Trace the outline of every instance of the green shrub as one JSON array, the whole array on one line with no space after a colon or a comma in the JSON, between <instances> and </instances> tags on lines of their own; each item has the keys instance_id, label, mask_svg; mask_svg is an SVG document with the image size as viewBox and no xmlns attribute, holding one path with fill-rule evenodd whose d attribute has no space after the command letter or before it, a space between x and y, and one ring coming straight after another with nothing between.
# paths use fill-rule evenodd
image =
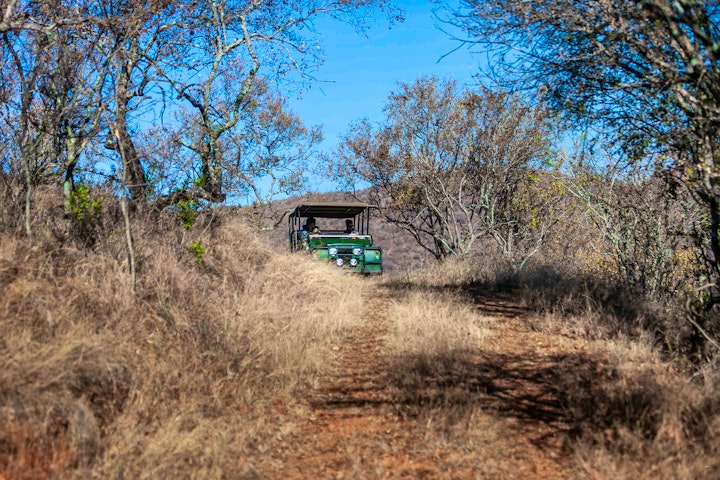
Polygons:
<instances>
[{"instance_id":1,"label":"green shrub","mask_svg":"<svg viewBox=\"0 0 720 480\"><path fill-rule=\"evenodd\" d=\"M199 263L203 263L203 256L206 251L206 247L202 246L199 241L193 241L191 245L188 247L188 251L189 251L195 254L196 258Z\"/></svg>"},{"instance_id":2,"label":"green shrub","mask_svg":"<svg viewBox=\"0 0 720 480\"><path fill-rule=\"evenodd\" d=\"M195 201L191 200L180 200L177 205L178 209L178 213L177 218L184 227L189 230L194 226L196 222L199 205Z\"/></svg>"},{"instance_id":3,"label":"green shrub","mask_svg":"<svg viewBox=\"0 0 720 480\"><path fill-rule=\"evenodd\" d=\"M95 199L92 198L90 189L82 184L78 184L70 194L68 208L69 209L68 213L75 219L79 221L88 220L98 217L101 213L103 202L103 197L99 197Z\"/></svg>"}]
</instances>

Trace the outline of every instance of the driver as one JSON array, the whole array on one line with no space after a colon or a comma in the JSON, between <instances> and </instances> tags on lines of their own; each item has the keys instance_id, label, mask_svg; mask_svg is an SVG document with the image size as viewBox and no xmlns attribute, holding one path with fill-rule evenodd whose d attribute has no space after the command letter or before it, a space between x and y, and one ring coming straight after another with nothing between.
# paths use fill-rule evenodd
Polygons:
<instances>
[{"instance_id":1,"label":"driver","mask_svg":"<svg viewBox=\"0 0 720 480\"><path fill-rule=\"evenodd\" d=\"M346 222L346 228L344 232L346 234L357 234L357 230L355 229L354 222L352 219L346 219L345 224Z\"/></svg>"}]
</instances>

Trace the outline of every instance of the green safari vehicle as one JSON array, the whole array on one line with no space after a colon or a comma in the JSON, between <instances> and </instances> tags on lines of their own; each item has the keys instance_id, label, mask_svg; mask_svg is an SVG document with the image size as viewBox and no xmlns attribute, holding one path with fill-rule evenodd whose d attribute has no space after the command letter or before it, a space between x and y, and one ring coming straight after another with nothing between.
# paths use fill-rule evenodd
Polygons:
<instances>
[{"instance_id":1,"label":"green safari vehicle","mask_svg":"<svg viewBox=\"0 0 720 480\"><path fill-rule=\"evenodd\" d=\"M290 248L294 251L308 251L320 260L331 262L341 268L360 273L371 274L382 274L382 249L373 244L373 239L369 232L370 211L376 206L358 202L314 202L300 204L289 211L288 230Z\"/></svg>"}]
</instances>

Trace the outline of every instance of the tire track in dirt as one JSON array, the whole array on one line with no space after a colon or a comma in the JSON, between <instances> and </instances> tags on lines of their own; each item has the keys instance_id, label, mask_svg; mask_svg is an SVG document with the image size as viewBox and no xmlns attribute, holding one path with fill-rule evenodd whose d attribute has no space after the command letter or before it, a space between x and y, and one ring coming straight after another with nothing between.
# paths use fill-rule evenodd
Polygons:
<instances>
[{"instance_id":1,"label":"tire track in dirt","mask_svg":"<svg viewBox=\"0 0 720 480\"><path fill-rule=\"evenodd\" d=\"M488 298L478 302L479 311L492 317L495 343L488 351L479 348L475 358L478 380L483 387L473 397L472 422L473 435L488 430L470 446L460 437L437 438L429 433L424 418L415 414L423 405L414 405L410 414L406 405L399 403L388 381L387 365L383 358L383 338L390 328L386 315L392 292L380 287L371 298L366 321L352 329L342 345L335 347L332 363L314 391L308 393L309 416L297 420L298 426L284 444L286 448L277 454L275 473L266 478L309 479L342 478L363 479L386 478L480 478L524 479L569 478L567 452L563 448L563 438L567 430L562 413L546 375L553 367L547 356L556 352L557 348L546 349L555 342L551 336L531 331L521 317L526 313L507 300Z\"/></svg>"},{"instance_id":2,"label":"tire track in dirt","mask_svg":"<svg viewBox=\"0 0 720 480\"><path fill-rule=\"evenodd\" d=\"M387 309L387 294L379 293L370 298L367 310L371 315L359 326L352 328L336 352L335 358L320 386L307 400L311 408L311 416L296 435L299 444L303 444L300 451L290 453L284 460L285 469L281 478L432 478L437 472L430 461L410 457L407 446L422 441L422 437L399 416L386 390L386 381L381 365L383 339L388 327L384 313Z\"/></svg>"}]
</instances>

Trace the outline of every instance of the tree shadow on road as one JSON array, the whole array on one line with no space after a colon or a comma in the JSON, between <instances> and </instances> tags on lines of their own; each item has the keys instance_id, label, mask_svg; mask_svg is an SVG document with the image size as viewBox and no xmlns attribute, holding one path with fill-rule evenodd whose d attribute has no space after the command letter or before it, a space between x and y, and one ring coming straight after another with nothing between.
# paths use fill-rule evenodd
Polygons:
<instances>
[{"instance_id":1,"label":"tree shadow on road","mask_svg":"<svg viewBox=\"0 0 720 480\"><path fill-rule=\"evenodd\" d=\"M615 367L603 360L582 354L548 355L518 355L487 352L471 355L466 352L447 352L441 355L400 356L390 359L387 366L387 379L392 402L402 414L411 417L422 417L426 412L440 413L447 422L462 422L473 411L489 412L497 417L513 419L520 429L543 427L554 433L573 438L610 432L623 428L647 439L653 439L661 425L663 405L662 386L647 374L630 380L621 376Z\"/></svg>"}]
</instances>

